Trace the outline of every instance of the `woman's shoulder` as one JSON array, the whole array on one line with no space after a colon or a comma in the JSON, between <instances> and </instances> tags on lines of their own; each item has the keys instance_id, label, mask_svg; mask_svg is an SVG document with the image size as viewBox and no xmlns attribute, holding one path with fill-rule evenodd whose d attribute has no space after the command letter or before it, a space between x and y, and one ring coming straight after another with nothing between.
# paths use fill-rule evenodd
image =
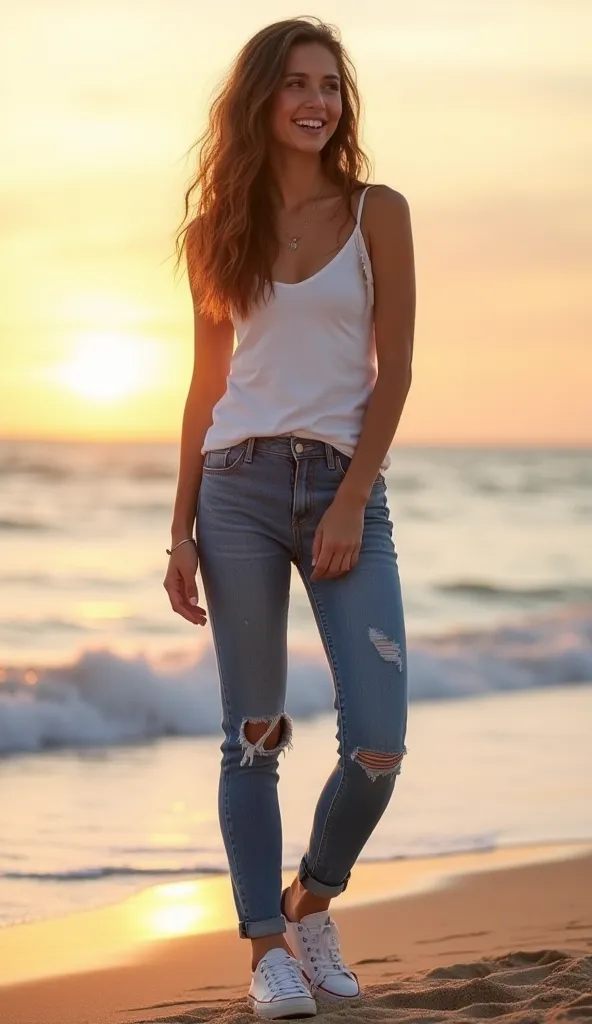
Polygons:
<instances>
[{"instance_id":1,"label":"woman's shoulder","mask_svg":"<svg viewBox=\"0 0 592 1024\"><path fill-rule=\"evenodd\" d=\"M387 238L393 234L399 235L407 232L410 221L410 213L408 201L402 193L384 184L373 184L367 191L363 212L362 226L367 233L370 243L373 238Z\"/></svg>"},{"instance_id":2,"label":"woman's shoulder","mask_svg":"<svg viewBox=\"0 0 592 1024\"><path fill-rule=\"evenodd\" d=\"M400 192L385 184L377 183L372 183L362 189L362 191L367 190L366 199L365 201L369 210L373 208L375 211L396 210L407 210L409 205L405 196Z\"/></svg>"},{"instance_id":3,"label":"woman's shoulder","mask_svg":"<svg viewBox=\"0 0 592 1024\"><path fill-rule=\"evenodd\" d=\"M411 234L411 220L408 202L402 193L384 184L375 184L368 188L362 213L361 229L371 260L382 258L380 254L388 254L384 257L389 262L392 258L393 248L406 247Z\"/></svg>"}]
</instances>

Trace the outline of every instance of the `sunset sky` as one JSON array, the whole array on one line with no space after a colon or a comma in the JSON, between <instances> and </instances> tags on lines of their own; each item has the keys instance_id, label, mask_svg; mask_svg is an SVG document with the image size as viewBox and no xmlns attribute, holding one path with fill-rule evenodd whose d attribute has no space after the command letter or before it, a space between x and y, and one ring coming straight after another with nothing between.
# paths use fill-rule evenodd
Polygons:
<instances>
[{"instance_id":1,"label":"sunset sky","mask_svg":"<svg viewBox=\"0 0 592 1024\"><path fill-rule=\"evenodd\" d=\"M356 65L365 108L364 141L374 160L376 178L405 193L411 207L415 239L418 298L414 384L399 432L402 442L579 443L592 441L592 131L591 0L415 0L414 5L393 0L333 0L302 11L280 0L221 0L213 5L187 0L23 0L0 13L0 80L3 154L0 163L0 436L176 439L193 356L191 306L185 274L174 277L174 236L194 164L184 156L202 128L211 91L243 42L267 22L309 12L337 24Z\"/></svg>"}]
</instances>

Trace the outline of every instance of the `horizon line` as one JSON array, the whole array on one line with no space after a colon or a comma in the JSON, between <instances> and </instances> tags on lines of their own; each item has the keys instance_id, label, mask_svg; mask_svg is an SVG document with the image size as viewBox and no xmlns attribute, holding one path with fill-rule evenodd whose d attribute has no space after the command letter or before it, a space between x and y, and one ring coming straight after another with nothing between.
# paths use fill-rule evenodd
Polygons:
<instances>
[{"instance_id":1,"label":"horizon line","mask_svg":"<svg viewBox=\"0 0 592 1024\"><path fill-rule=\"evenodd\" d=\"M391 448L484 448L511 449L556 449L560 450L585 449L592 447L592 439L561 440L551 439L529 440L525 439L503 440L487 439L479 440L450 438L443 440L416 440L410 439L393 441ZM180 443L180 434L175 436L163 435L151 437L140 435L121 435L115 436L90 435L86 436L29 434L0 434L0 443L11 442L21 443L88 444L109 444L168 445Z\"/></svg>"}]
</instances>

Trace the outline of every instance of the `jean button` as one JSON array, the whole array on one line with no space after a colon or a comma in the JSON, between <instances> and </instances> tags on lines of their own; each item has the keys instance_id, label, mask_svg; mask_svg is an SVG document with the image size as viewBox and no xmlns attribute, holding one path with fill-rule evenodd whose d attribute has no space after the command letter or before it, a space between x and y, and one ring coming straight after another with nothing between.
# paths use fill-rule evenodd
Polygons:
<instances>
[{"instance_id":1,"label":"jean button","mask_svg":"<svg viewBox=\"0 0 592 1024\"><path fill-rule=\"evenodd\" d=\"M299 442L295 444L295 452L298 454L302 454L304 450L304 445Z\"/></svg>"}]
</instances>

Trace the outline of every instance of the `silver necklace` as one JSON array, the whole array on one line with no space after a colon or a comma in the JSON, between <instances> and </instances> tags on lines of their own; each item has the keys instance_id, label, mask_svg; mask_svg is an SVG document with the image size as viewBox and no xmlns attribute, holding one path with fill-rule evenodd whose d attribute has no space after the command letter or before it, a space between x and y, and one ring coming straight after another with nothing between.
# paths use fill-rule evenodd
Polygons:
<instances>
[{"instance_id":1,"label":"silver necklace","mask_svg":"<svg viewBox=\"0 0 592 1024\"><path fill-rule=\"evenodd\" d=\"M316 210L318 203L323 197L322 191L315 199L308 218L305 222L299 235L294 235L284 230L289 239L288 247L292 250L296 250L303 235L306 228L310 223Z\"/></svg>"}]
</instances>

